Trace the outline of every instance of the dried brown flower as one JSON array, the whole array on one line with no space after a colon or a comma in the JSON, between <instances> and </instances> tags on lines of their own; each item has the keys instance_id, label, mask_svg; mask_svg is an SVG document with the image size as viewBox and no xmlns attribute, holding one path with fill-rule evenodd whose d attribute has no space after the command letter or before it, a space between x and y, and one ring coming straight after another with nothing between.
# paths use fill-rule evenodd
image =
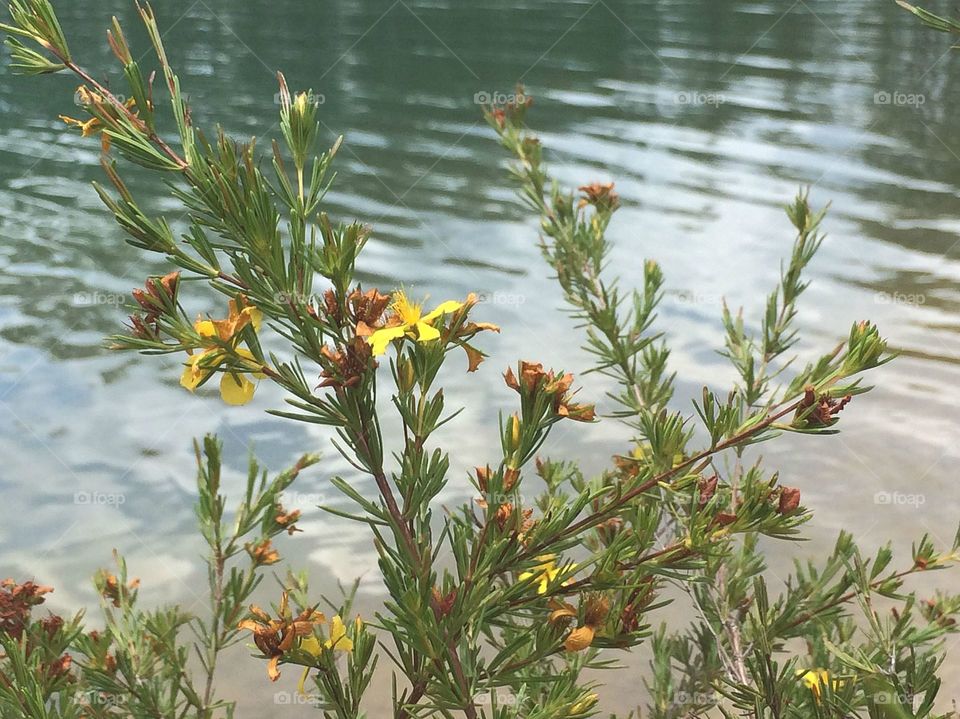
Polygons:
<instances>
[{"instance_id":1,"label":"dried brown flower","mask_svg":"<svg viewBox=\"0 0 960 719\"><path fill-rule=\"evenodd\" d=\"M449 616L457 597L457 588L451 589L444 597L436 587L432 587L432 593L433 603L432 603L434 615L438 621L444 617Z\"/></svg>"},{"instance_id":2,"label":"dried brown flower","mask_svg":"<svg viewBox=\"0 0 960 719\"><path fill-rule=\"evenodd\" d=\"M44 595L53 591L53 587L38 585L31 581L20 584L9 578L0 582L0 631L16 639L20 638L28 622L32 608L45 602Z\"/></svg>"},{"instance_id":3,"label":"dried brown flower","mask_svg":"<svg viewBox=\"0 0 960 719\"><path fill-rule=\"evenodd\" d=\"M294 524L301 518L301 513L298 509L288 512L281 506L278 506L276 511L275 522L286 530L288 534L292 536L295 532L300 531Z\"/></svg>"},{"instance_id":4,"label":"dried brown flower","mask_svg":"<svg viewBox=\"0 0 960 719\"><path fill-rule=\"evenodd\" d=\"M261 566L266 566L274 564L280 561L280 556L278 551L274 548L270 539L266 539L257 544L249 544L245 545L246 550L256 565Z\"/></svg>"},{"instance_id":5,"label":"dried brown flower","mask_svg":"<svg viewBox=\"0 0 960 719\"><path fill-rule=\"evenodd\" d=\"M372 358L372 351L370 345L359 335L353 338L341 349L331 349L325 345L320 351L327 364L320 374L322 381L318 387L332 387L340 389L353 387L359 384L367 371L376 368L377 364Z\"/></svg>"},{"instance_id":6,"label":"dried brown flower","mask_svg":"<svg viewBox=\"0 0 960 719\"><path fill-rule=\"evenodd\" d=\"M540 386L544 392L553 396L553 409L556 414L576 421L589 422L595 420L595 409L594 405L572 403L570 390L574 379L573 375L569 373L557 376L553 371L545 371L542 364L525 361L520 362L520 378L518 379L512 368L508 368L504 374L504 379L507 386L524 396L534 392Z\"/></svg>"},{"instance_id":7,"label":"dried brown flower","mask_svg":"<svg viewBox=\"0 0 960 719\"><path fill-rule=\"evenodd\" d=\"M377 329L383 326L383 320L384 314L391 301L391 296L379 293L375 288L364 292L358 287L353 290L348 297L348 309L350 317L356 328L356 334L361 337L369 337Z\"/></svg>"},{"instance_id":8,"label":"dried brown flower","mask_svg":"<svg viewBox=\"0 0 960 719\"><path fill-rule=\"evenodd\" d=\"M777 512L780 514L788 514L794 512L799 507L801 498L801 493L799 489L790 487L783 486L780 490Z\"/></svg>"},{"instance_id":9,"label":"dried brown flower","mask_svg":"<svg viewBox=\"0 0 960 719\"><path fill-rule=\"evenodd\" d=\"M315 626L326 622L324 615L312 608L304 610L294 618L289 608L287 592L283 592L281 599L278 618L274 618L254 604L250 608L250 616L239 623L238 628L249 630L253 633L254 642L264 656L269 657L267 673L271 681L276 681L280 675L278 666L283 654L293 648L296 639L311 635Z\"/></svg>"},{"instance_id":10,"label":"dried brown flower","mask_svg":"<svg viewBox=\"0 0 960 719\"><path fill-rule=\"evenodd\" d=\"M818 395L812 386L807 386L804 391L804 396L798 404L795 416L796 420L808 427L828 427L837 422L837 416L853 398L849 394L838 400L825 394Z\"/></svg>"},{"instance_id":11,"label":"dried brown flower","mask_svg":"<svg viewBox=\"0 0 960 719\"><path fill-rule=\"evenodd\" d=\"M605 211L609 211L615 209L619 206L620 202L618 194L614 190L614 183L601 183L596 182L582 186L578 188L584 195L579 204L581 208L589 204L595 206L598 210Z\"/></svg>"},{"instance_id":12,"label":"dried brown flower","mask_svg":"<svg viewBox=\"0 0 960 719\"><path fill-rule=\"evenodd\" d=\"M699 507L702 508L714 497L718 484L718 476L714 475L710 477L703 477L698 481L699 499Z\"/></svg>"}]
</instances>

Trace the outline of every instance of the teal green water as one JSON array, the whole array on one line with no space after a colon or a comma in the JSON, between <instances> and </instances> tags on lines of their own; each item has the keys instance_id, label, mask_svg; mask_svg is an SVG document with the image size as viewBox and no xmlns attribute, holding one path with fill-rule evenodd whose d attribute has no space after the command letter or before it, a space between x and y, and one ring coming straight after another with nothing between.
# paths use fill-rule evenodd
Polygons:
<instances>
[{"instance_id":1,"label":"teal green water","mask_svg":"<svg viewBox=\"0 0 960 719\"><path fill-rule=\"evenodd\" d=\"M720 1L398 0L394 2L169 0L157 4L168 45L201 127L221 122L236 136L277 137L274 72L322 97L321 118L327 141L347 135L327 209L336 219L369 221L375 233L360 267L366 283L407 288L440 300L476 291L490 299L477 312L505 330L483 341L492 358L475 377L450 372L448 401L468 407L444 437L454 448L449 503L467 497L466 468L489 461L498 440L493 419L512 400L496 374L521 356L579 371L589 362L535 247L536 225L512 194L499 147L480 117L476 96L510 92L519 78L537 98L531 121L541 132L555 173L567 184L614 179L625 204L610 232L618 244L610 268L632 282L649 256L663 263L668 289L658 323L673 345L672 368L681 376L676 405L685 408L704 383L721 389L733 379L721 356L720 297L757 318L792 237L781 207L804 184L817 204L833 201L826 244L811 269L812 284L799 317L804 360L837 343L855 319L874 318L904 356L872 377L879 388L844 411L841 437L819 440L791 436L764 451L818 514L810 530L825 537L781 556L822 550L840 527L854 530L868 547L892 538L900 548L924 531L947 543L960 516L956 481L960 281L960 128L957 124L957 62L947 38L921 29L891 0ZM73 79L15 79L3 62L0 78L0 576L34 577L57 586L58 607L94 603L87 578L118 547L144 581L145 599L195 601L202 578L192 526L192 436L221 433L240 471L248 443L275 469L303 450L321 448L328 456L289 499L305 511L304 533L283 545L292 562L309 566L317 588L364 573L368 602L376 601L376 568L366 535L312 509L319 501L338 502L326 480L351 471L330 448L327 434L266 416L283 399L265 385L246 409L228 409L211 395L189 396L177 385L178 361L109 354L101 343L126 317L120 305L129 290L166 266L127 246L88 184L99 177L97 145L66 132L56 115L72 111ZM122 0L58 2L74 51L89 68L105 71L111 60L102 38L112 12L134 29L133 4ZM548 450L598 468L630 438L626 429L608 421L557 436ZM175 203L160 198L145 203L174 222L183 214ZM156 179L133 171L133 191L149 199ZM602 398L609 386L588 377L583 396ZM624 689L621 707L640 699ZM133 40L146 49L144 34L131 30Z\"/></svg>"}]
</instances>

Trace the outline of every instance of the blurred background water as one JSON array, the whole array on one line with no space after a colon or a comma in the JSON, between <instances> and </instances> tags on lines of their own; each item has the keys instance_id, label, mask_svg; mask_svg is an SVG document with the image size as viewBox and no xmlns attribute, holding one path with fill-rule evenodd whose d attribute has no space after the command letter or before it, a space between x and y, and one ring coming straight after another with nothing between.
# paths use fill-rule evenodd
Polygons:
<instances>
[{"instance_id":1,"label":"blurred background water","mask_svg":"<svg viewBox=\"0 0 960 719\"><path fill-rule=\"evenodd\" d=\"M957 486L960 308L960 128L957 124L956 57L947 38L923 29L891 2L876 0L602 0L577 2L554 0L390 0L342 2L167 0L157 6L170 57L178 68L200 127L220 122L235 136L278 137L275 71L323 100L320 115L327 142L346 134L327 208L335 219L369 221L375 232L360 266L364 281L446 300L474 291L488 299L475 314L503 326L503 334L481 340L491 357L476 375L448 373L448 404L467 407L442 438L453 448L448 503L468 498L467 468L491 460L497 443L496 414L513 400L496 376L508 364L527 357L576 371L587 368L587 356L535 246L536 226L505 179L504 156L480 115L477 99L510 92L519 78L537 99L530 121L541 133L553 171L567 184L614 180L625 204L610 230L617 245L610 266L632 284L649 256L662 262L668 288L657 325L673 344L671 366L680 376L675 406L686 407L704 384L723 391L734 377L721 356L720 298L757 320L793 237L781 206L806 184L816 205L832 202L826 243L814 263L798 321L804 361L837 344L855 319L873 318L903 356L869 378L878 388L846 409L838 438L787 437L763 450L816 513L811 543L775 548L773 570L828 549L840 528L850 529L869 550L890 539L901 550L926 531L941 545L952 540L960 512ZM326 459L302 478L287 504L304 510L303 533L279 544L291 565L308 567L317 592L364 573L362 605L377 605L375 557L365 533L315 509L320 501L340 505L327 480L338 473L363 483L331 448L328 433L266 416L283 398L266 384L245 409L227 408L208 391L191 397L178 386L179 362L105 352L102 337L119 330L128 291L167 266L129 247L89 186L100 175L97 144L68 133L56 115L73 112L71 77L30 81L13 77L5 61L0 69L0 574L56 584L55 608L95 604L89 577L118 548L144 583L144 600L197 602L204 579L193 523L192 437L217 431L227 443L232 489L239 488L248 446L276 471L306 450L323 450ZM123 90L103 38L110 14L117 14L144 52L147 45L128 0L76 0L57 4L76 55ZM630 431L610 420L557 433L546 451L556 456L578 456L593 471L626 447ZM183 213L174 202L153 195L157 179L132 170L129 183L148 208L177 222ZM641 701L633 668L620 672L619 709ZM247 661L225 683L263 682L261 665ZM589 376L582 396L602 398L609 385ZM241 702L252 717L274 703ZM312 715L306 707L289 707L283 716Z\"/></svg>"}]
</instances>

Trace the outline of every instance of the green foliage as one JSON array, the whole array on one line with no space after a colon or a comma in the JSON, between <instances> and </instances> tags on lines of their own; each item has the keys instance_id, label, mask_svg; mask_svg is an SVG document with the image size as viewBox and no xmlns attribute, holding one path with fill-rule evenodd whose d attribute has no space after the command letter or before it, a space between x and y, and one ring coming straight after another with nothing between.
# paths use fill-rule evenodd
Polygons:
<instances>
[{"instance_id":1,"label":"green foliage","mask_svg":"<svg viewBox=\"0 0 960 719\"><path fill-rule=\"evenodd\" d=\"M810 515L798 491L758 461L747 463L746 449L785 433L836 433L841 409L866 389L860 376L892 358L875 326L856 321L846 341L800 369L786 355L799 341L795 320L808 266L822 242L825 210L814 210L803 191L786 211L793 228L793 246L757 325L723 307L724 349L739 379L725 394L706 389L691 411L676 409L667 341L655 328L664 279L658 264L647 260L638 289L628 290L608 274L608 227L621 203L611 183L564 190L546 172L543 146L524 124L531 99L485 109L491 125L516 162L511 169L523 199L540 219L543 253L584 333L592 370L611 377L620 387L606 413L630 426L635 438L604 472L587 478L575 462L538 456L557 423L598 421L595 405L574 400L573 375L524 360L503 375L519 402L499 417L500 447L469 477L480 496L475 502L441 513L438 498L450 481L451 451L435 445L435 430L456 417L438 380L452 350L464 350L472 372L485 357L475 338L498 327L472 319L475 295L427 311L404 294L361 288L353 277L371 229L330 219L323 204L337 147L318 152L317 108L309 93L292 94L280 75L280 134L266 163L254 145L196 128L149 4L139 7L159 74L144 66L115 19L107 36L134 100L124 103L73 60L48 0L16 0L11 6L13 68L28 75L64 70L78 75L85 120L66 120L87 135L100 135L108 186L96 189L133 246L165 257L175 270L134 291L129 332L112 337L112 348L150 355L183 353L182 386L192 392L216 377L227 405L246 404L262 380L283 389L288 407L271 411L279 418L333 427L338 452L377 488L375 497L361 491L354 477L330 480L354 506L328 512L369 529L388 598L371 622L352 617L352 592L322 613L303 575L290 573L270 611L248 605L266 567L280 561L272 540L293 529L298 515L280 506L281 495L318 457L309 454L273 479L252 459L244 492L232 513L221 491L221 444L210 436L197 446L199 527L207 555L209 608L201 617L175 607L144 611L119 555L117 572L97 575L106 629L87 633L80 622L32 618L46 588L4 583L0 704L4 716L231 717L236 705L215 692L219 656L248 632L270 679L295 665L324 717L359 718L379 658L393 662L393 717L556 718L596 716L603 672L618 666L610 657L649 642L653 649L646 716L661 719L701 716L943 718L936 703L945 636L955 630L960 598L945 594L923 601L903 586L909 575L945 568L960 559L960 541L943 552L921 539L907 568L893 569L888 548L867 559L845 533L825 563L797 566L780 597L771 593L764 543L796 539ZM190 225L178 238L165 218L147 216L128 188L114 154L160 174L159 186L183 207ZM227 300L226 318L192 317L185 307L204 284ZM689 604L691 621L677 631L651 627L673 591ZM395 455L387 455L381 419L395 411L402 424ZM177 131L175 142L158 135L159 98L166 94Z\"/></svg>"}]
</instances>

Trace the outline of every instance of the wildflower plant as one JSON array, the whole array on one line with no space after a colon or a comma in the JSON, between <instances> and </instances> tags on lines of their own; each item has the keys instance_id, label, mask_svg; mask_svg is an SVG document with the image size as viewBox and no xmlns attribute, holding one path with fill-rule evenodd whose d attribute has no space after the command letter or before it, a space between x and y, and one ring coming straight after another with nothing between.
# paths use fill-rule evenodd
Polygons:
<instances>
[{"instance_id":1,"label":"wildflower plant","mask_svg":"<svg viewBox=\"0 0 960 719\"><path fill-rule=\"evenodd\" d=\"M705 389L690 412L675 408L667 342L655 325L664 279L658 264L648 260L638 288L629 290L607 272L607 230L621 202L610 183L563 190L546 171L543 147L525 125L530 98L485 110L491 126L515 160L511 169L523 199L540 219L543 252L584 332L593 370L613 378L620 390L601 411L577 395L572 374L526 359L505 370L504 381L518 396L499 421L500 446L469 477L480 498L443 514L437 502L454 461L432 436L455 415L439 382L450 353L463 349L471 373L483 362L485 335L500 329L476 317L476 295L426 308L401 289L360 287L354 273L371 228L332 220L323 209L337 147L318 152L318 110L309 93L292 93L280 74L280 135L263 158L255 145L197 128L149 4L136 6L150 38L156 70L143 67L115 19L107 35L133 99L124 102L76 62L49 0L11 0L8 44L15 69L27 75L73 72L85 117L64 120L85 136L100 136L106 184L95 188L134 247L166 257L172 271L133 292L128 330L110 339L113 349L180 357L185 391L216 381L227 405L247 404L262 381L282 389L288 406L271 410L279 419L327 425L337 433L336 450L377 488L371 497L345 477L329 480L355 507L330 511L336 521L362 523L369 531L389 599L374 617L353 616L350 596L322 611L303 574L289 573L272 607L250 606L251 595L280 556L273 541L294 531L298 515L281 507L280 496L319 457L309 454L272 480L252 459L245 493L231 514L220 491L221 445L211 436L198 445L198 521L208 550L209 612L192 617L178 608L143 610L121 557L116 572L97 575L106 628L87 632L81 620L33 616L48 588L9 581L0 586L0 715L35 717L232 717L236 706L215 691L219 655L245 637L271 681L291 666L324 717L360 718L378 660L391 662L393 717L550 718L595 716L601 704L602 675L639 644L652 646L646 717L947 717L936 703L944 637L955 630L960 598L945 593L923 600L903 586L909 575L946 568L960 558L960 540L941 550L922 538L907 563L896 570L889 548L867 558L845 533L825 562L799 565L778 597L768 588L761 539L795 540L810 515L798 491L746 454L749 447L787 433L835 434L843 407L868 390L860 376L892 358L875 325L855 321L846 340L801 369L791 366L797 302L805 290L804 271L823 239L824 210L813 210L804 192L788 208L794 242L755 334L742 314L724 308L725 354L740 378L726 394ZM625 422L635 437L599 476L585 477L574 460L540 456L557 422ZM156 172L189 220L183 232L143 210L123 179L118 157ZM655 628L658 610L678 591L692 612L681 629ZM189 309L204 284L222 298L223 311L208 317ZM383 413L396 412L403 426L398 437L383 437Z\"/></svg>"}]
</instances>

